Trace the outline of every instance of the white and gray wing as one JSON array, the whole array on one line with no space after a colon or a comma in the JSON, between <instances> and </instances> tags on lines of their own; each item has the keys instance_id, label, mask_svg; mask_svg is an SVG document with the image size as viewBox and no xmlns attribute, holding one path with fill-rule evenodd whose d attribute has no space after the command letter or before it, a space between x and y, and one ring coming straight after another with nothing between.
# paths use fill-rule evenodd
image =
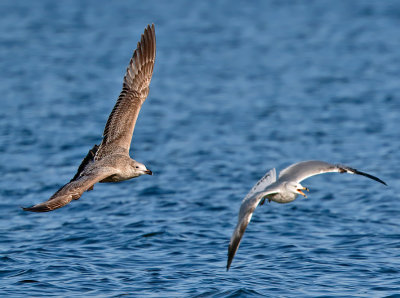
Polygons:
<instances>
[{"instance_id":1,"label":"white and gray wing","mask_svg":"<svg viewBox=\"0 0 400 298\"><path fill-rule=\"evenodd\" d=\"M115 105L107 121L103 134L103 139L99 149L96 155L96 159L100 159L108 154L110 150L115 151L117 147L122 148L128 154L132 137L138 115L141 107L148 95L150 82L152 77L156 54L156 40L154 23L152 26L148 25L143 34L131 59L124 78L123 84L123 88Z\"/></svg>"},{"instance_id":2,"label":"white and gray wing","mask_svg":"<svg viewBox=\"0 0 400 298\"><path fill-rule=\"evenodd\" d=\"M269 172L262 178L257 183L252 189L242 202L239 212L237 224L232 234L229 245L228 250L227 271L229 268L237 250L238 250L241 240L256 208L259 204L262 199L271 194L278 193L280 190L279 185L275 188L272 184L275 180L275 168ZM255 189L262 190L260 191L254 192Z\"/></svg>"},{"instance_id":3,"label":"white and gray wing","mask_svg":"<svg viewBox=\"0 0 400 298\"><path fill-rule=\"evenodd\" d=\"M300 182L312 176L321 174L334 172L341 173L347 173L361 175L386 185L386 183L380 179L374 176L364 172L359 171L353 168L343 165L336 164L336 165L321 161L317 161L305 161L294 164L286 168L280 172L279 177L279 181L295 181Z\"/></svg>"},{"instance_id":4,"label":"white and gray wing","mask_svg":"<svg viewBox=\"0 0 400 298\"><path fill-rule=\"evenodd\" d=\"M37 212L46 212L54 210L62 207L68 204L73 200L79 199L84 192L89 189L93 187L94 184L114 174L115 170L112 168L104 167L85 175L80 176L74 180L72 180L61 188L48 200L42 203L37 204L31 207L22 209L26 211Z\"/></svg>"},{"instance_id":5,"label":"white and gray wing","mask_svg":"<svg viewBox=\"0 0 400 298\"><path fill-rule=\"evenodd\" d=\"M276 181L276 170L277 169L273 168L264 175L253 187L246 196L244 200L245 200L249 197L253 196L256 193L258 193L265 190L269 185Z\"/></svg>"}]
</instances>

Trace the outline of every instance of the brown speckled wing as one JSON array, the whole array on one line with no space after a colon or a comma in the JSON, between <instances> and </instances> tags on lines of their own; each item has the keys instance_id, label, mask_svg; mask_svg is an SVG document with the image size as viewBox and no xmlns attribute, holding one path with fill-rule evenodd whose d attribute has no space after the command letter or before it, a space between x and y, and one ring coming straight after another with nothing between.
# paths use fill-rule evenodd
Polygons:
<instances>
[{"instance_id":1,"label":"brown speckled wing","mask_svg":"<svg viewBox=\"0 0 400 298\"><path fill-rule=\"evenodd\" d=\"M46 212L54 210L62 207L68 204L73 200L79 199L84 192L92 187L96 183L115 173L114 168L104 167L100 169L87 175L80 176L80 177L68 183L58 190L49 200L39 204L26 208L22 209L26 211L37 212Z\"/></svg>"},{"instance_id":2,"label":"brown speckled wing","mask_svg":"<svg viewBox=\"0 0 400 298\"><path fill-rule=\"evenodd\" d=\"M131 59L124 78L123 84L123 88L106 124L103 134L103 140L96 155L96 160L100 159L112 152L115 153L116 150L121 150L125 153L128 154L135 125L139 112L143 103L147 97L149 92L149 86L152 76L156 53L156 47L155 28L153 23L152 26L148 25L143 34Z\"/></svg>"}]
</instances>

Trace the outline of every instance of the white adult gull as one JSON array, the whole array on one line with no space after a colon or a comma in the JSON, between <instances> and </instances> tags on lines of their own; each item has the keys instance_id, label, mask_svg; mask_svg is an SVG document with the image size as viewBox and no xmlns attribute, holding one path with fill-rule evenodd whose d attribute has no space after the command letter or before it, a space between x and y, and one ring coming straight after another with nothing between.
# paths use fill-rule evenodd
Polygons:
<instances>
[{"instance_id":1,"label":"white adult gull","mask_svg":"<svg viewBox=\"0 0 400 298\"><path fill-rule=\"evenodd\" d=\"M129 156L129 152L132 136L137 118L142 105L147 97L149 92L149 86L152 76L156 54L156 47L155 28L153 23L152 26L148 25L145 29L129 63L123 82L123 87L118 99L107 121L103 134L103 139L100 145L96 145L91 149L83 160L72 180L57 191L48 201L23 209L27 211L38 212L44 212L51 211L64 206L72 201L80 198L83 192L92 190L95 183L100 182L117 182L137 177L145 174L152 175L151 171L147 169L145 165L136 161Z\"/></svg>"},{"instance_id":2,"label":"white adult gull","mask_svg":"<svg viewBox=\"0 0 400 298\"><path fill-rule=\"evenodd\" d=\"M243 201L240 208L238 218L238 222L230 240L228 251L227 270L229 270L232 261L239 246L245 230L251 219L253 213L257 206L264 204L265 200L272 201L279 203L288 203L294 201L299 194L306 197L304 190L309 191L309 189L301 185L300 182L312 176L320 174L334 172L355 174L364 176L386 185L384 181L374 176L343 165L337 165L328 163L321 161L304 161L292 165L281 171L277 181L275 168L266 173L256 184L246 196Z\"/></svg>"}]
</instances>

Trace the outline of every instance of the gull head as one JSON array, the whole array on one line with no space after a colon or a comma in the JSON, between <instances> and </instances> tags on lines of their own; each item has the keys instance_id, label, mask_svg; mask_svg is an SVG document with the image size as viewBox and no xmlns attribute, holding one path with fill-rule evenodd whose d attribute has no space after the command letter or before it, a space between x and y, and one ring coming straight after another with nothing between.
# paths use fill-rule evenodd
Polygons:
<instances>
[{"instance_id":1,"label":"gull head","mask_svg":"<svg viewBox=\"0 0 400 298\"><path fill-rule=\"evenodd\" d=\"M288 191L296 195L300 194L306 198L307 198L307 195L302 190L309 191L309 189L305 187L303 187L300 183L295 181L292 181L288 183L287 186L286 185Z\"/></svg>"},{"instance_id":2,"label":"gull head","mask_svg":"<svg viewBox=\"0 0 400 298\"><path fill-rule=\"evenodd\" d=\"M133 173L135 177L140 176L145 174L149 175L152 175L152 171L148 169L147 169L145 165L134 160L132 160L131 167Z\"/></svg>"}]
</instances>

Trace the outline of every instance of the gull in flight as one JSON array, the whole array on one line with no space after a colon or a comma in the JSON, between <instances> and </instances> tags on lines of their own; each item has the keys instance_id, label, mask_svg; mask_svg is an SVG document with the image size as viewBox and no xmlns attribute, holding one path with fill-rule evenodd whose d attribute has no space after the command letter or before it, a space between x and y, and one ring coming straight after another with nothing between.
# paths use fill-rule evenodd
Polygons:
<instances>
[{"instance_id":1,"label":"gull in flight","mask_svg":"<svg viewBox=\"0 0 400 298\"><path fill-rule=\"evenodd\" d=\"M145 165L136 161L129 156L129 152L132 136L137 118L142 105L149 93L149 86L152 76L155 61L156 51L156 47L155 28L153 23L152 26L148 25L145 29L129 63L123 82L123 87L118 99L107 121L103 134L103 138L100 145L96 145L91 149L83 160L72 180L57 191L48 201L23 209L27 211L38 212L44 212L51 211L64 206L72 201L80 198L83 192L92 190L95 183L100 182L117 182L126 180L137 177L144 174L152 175L151 171L147 169Z\"/></svg>"},{"instance_id":2,"label":"gull in flight","mask_svg":"<svg viewBox=\"0 0 400 298\"><path fill-rule=\"evenodd\" d=\"M251 219L253 213L258 205L263 205L266 199L269 201L274 201L278 203L288 203L294 201L299 194L305 197L307 197L303 190L308 191L310 190L299 183L312 176L320 174L334 172L355 174L364 176L386 185L386 183L380 179L371 175L343 165L336 165L320 161L304 161L292 165L281 171L277 181L276 176L276 170L273 169L266 173L256 184L246 196L243 201L240 208L238 218L238 222L234 231L231 237L228 252L227 271L229 269L236 252L240 244L241 239Z\"/></svg>"}]
</instances>

